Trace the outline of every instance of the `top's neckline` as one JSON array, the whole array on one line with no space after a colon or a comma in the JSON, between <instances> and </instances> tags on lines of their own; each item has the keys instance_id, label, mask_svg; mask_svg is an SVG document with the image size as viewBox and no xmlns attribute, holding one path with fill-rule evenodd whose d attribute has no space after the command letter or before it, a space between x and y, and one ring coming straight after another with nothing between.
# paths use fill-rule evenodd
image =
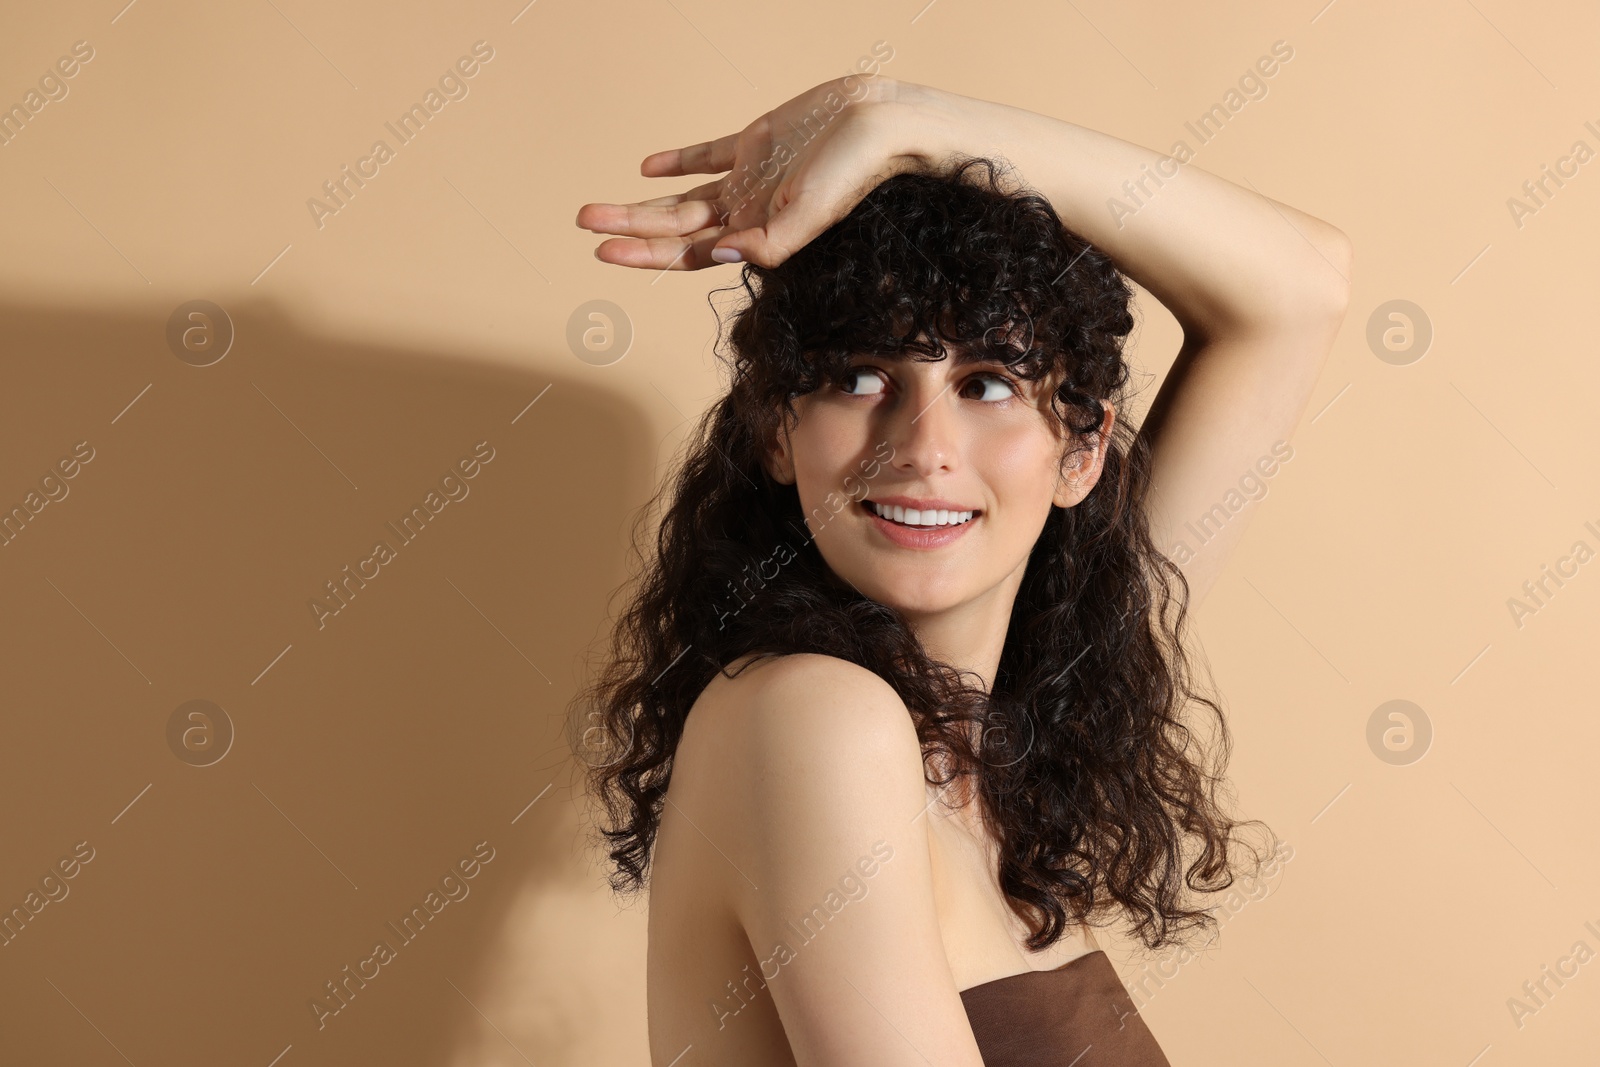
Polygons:
<instances>
[{"instance_id":1,"label":"top's neckline","mask_svg":"<svg viewBox=\"0 0 1600 1067\"><path fill-rule=\"evenodd\" d=\"M960 991L960 995L964 996L982 989L1002 983L1012 981L1032 975L1051 974L1062 972L1088 957L1097 953L1104 954L1104 950L1096 948L1080 955L1055 968L1040 970L1029 970L987 981Z\"/></svg>"}]
</instances>

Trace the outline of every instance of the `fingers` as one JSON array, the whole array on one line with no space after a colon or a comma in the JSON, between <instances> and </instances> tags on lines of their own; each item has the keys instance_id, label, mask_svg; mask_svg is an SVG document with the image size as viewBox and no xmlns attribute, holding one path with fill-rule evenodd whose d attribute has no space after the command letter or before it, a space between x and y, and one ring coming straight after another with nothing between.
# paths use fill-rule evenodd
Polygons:
<instances>
[{"instance_id":1,"label":"fingers","mask_svg":"<svg viewBox=\"0 0 1600 1067\"><path fill-rule=\"evenodd\" d=\"M686 235L643 239L613 238L601 243L595 251L596 258L608 263L657 271L672 270L694 270L720 265L710 258L710 251L724 231L719 227L711 227Z\"/></svg>"},{"instance_id":2,"label":"fingers","mask_svg":"<svg viewBox=\"0 0 1600 1067\"><path fill-rule=\"evenodd\" d=\"M718 179L695 187L682 194L677 194L680 200L693 199L709 200L714 199L722 193L723 179Z\"/></svg>"},{"instance_id":3,"label":"fingers","mask_svg":"<svg viewBox=\"0 0 1600 1067\"><path fill-rule=\"evenodd\" d=\"M638 238L681 237L720 223L720 208L710 199L689 199L690 194L679 194L636 204L625 205L594 203L584 205L577 214L576 225L591 232L614 234Z\"/></svg>"},{"instance_id":4,"label":"fingers","mask_svg":"<svg viewBox=\"0 0 1600 1067\"><path fill-rule=\"evenodd\" d=\"M730 134L715 140L677 149L668 150L651 154L641 164L640 174L647 177L676 176L701 173L715 173L731 170L739 134Z\"/></svg>"},{"instance_id":5,"label":"fingers","mask_svg":"<svg viewBox=\"0 0 1600 1067\"><path fill-rule=\"evenodd\" d=\"M737 231L726 240L716 245L714 252L721 257L717 262L751 262L770 269L776 267L788 259L800 243L787 244L773 237L765 227L754 227Z\"/></svg>"},{"instance_id":6,"label":"fingers","mask_svg":"<svg viewBox=\"0 0 1600 1067\"><path fill-rule=\"evenodd\" d=\"M764 201L765 219L753 208L748 219L735 212L733 218L734 226L718 241L715 249L718 254L737 253L738 259L771 269L778 266L852 210L884 176L878 174L873 181L863 181L856 172L845 170L823 175L815 173L780 183Z\"/></svg>"},{"instance_id":7,"label":"fingers","mask_svg":"<svg viewBox=\"0 0 1600 1067\"><path fill-rule=\"evenodd\" d=\"M786 261L796 251L827 228L831 221L819 218L805 205L782 206L775 200L768 207L773 213L763 225L752 226L729 233L714 244L716 253L724 257L717 262L750 262L768 268L774 268Z\"/></svg>"},{"instance_id":8,"label":"fingers","mask_svg":"<svg viewBox=\"0 0 1600 1067\"><path fill-rule=\"evenodd\" d=\"M823 232L852 208L855 202L838 204L831 215L817 210L822 200L814 197L790 201L782 192L768 203L769 216L764 223L729 232L715 244L715 252L725 257L717 262L750 262L769 269L779 266L805 245ZM737 254L734 258L727 258L730 252Z\"/></svg>"},{"instance_id":9,"label":"fingers","mask_svg":"<svg viewBox=\"0 0 1600 1067\"><path fill-rule=\"evenodd\" d=\"M672 194L639 202L639 204L651 206L673 204L677 204L689 199L713 199L721 193L722 181L718 180L697 186L683 193Z\"/></svg>"}]
</instances>

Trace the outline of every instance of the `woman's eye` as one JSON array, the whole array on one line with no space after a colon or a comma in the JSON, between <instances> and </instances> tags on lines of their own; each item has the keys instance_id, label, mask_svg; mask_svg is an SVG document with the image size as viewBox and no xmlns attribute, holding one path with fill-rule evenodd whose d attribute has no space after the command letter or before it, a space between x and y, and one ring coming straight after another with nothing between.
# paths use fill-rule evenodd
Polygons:
<instances>
[{"instance_id":1,"label":"woman's eye","mask_svg":"<svg viewBox=\"0 0 1600 1067\"><path fill-rule=\"evenodd\" d=\"M838 380L837 387L843 394L860 396L882 394L886 389L887 383L874 366L861 366L847 369ZM961 395L970 395L969 391L978 383L981 390L985 382L997 388L981 392L973 398L992 403L1006 400L1019 395L1018 389L1010 379L998 373L978 373L967 378L960 388Z\"/></svg>"},{"instance_id":2,"label":"woman's eye","mask_svg":"<svg viewBox=\"0 0 1600 1067\"><path fill-rule=\"evenodd\" d=\"M858 367L848 369L840 379L840 387L843 392L852 395L869 395L883 391L883 380L872 367ZM857 388L853 387L864 377L872 384L865 388Z\"/></svg>"},{"instance_id":3,"label":"woman's eye","mask_svg":"<svg viewBox=\"0 0 1600 1067\"><path fill-rule=\"evenodd\" d=\"M963 385L964 390L970 388L973 383L993 383L998 386L997 390L986 395L980 395L977 399L988 401L1002 401L1017 395L1017 390L1009 379L999 374L985 373L973 375Z\"/></svg>"}]
</instances>

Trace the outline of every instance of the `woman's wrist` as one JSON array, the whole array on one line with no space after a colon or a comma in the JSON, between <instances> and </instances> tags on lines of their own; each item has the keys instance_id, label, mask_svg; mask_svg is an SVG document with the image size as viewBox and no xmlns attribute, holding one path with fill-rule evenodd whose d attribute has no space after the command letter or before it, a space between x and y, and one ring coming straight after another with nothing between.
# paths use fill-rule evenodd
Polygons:
<instances>
[{"instance_id":1,"label":"woman's wrist","mask_svg":"<svg viewBox=\"0 0 1600 1067\"><path fill-rule=\"evenodd\" d=\"M954 155L986 155L993 146L988 134L994 133L994 114L980 121L977 110L995 107L983 101L957 95L930 86L884 78L875 88L874 101L878 105L886 147L891 157L905 161L910 169L936 170Z\"/></svg>"}]
</instances>

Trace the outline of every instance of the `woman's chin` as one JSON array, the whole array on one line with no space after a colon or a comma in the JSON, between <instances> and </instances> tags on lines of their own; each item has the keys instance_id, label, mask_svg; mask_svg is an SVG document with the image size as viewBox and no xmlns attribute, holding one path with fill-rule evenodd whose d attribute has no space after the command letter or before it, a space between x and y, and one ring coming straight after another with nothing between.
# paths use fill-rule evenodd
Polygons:
<instances>
[{"instance_id":1,"label":"woman's chin","mask_svg":"<svg viewBox=\"0 0 1600 1067\"><path fill-rule=\"evenodd\" d=\"M964 599L954 592L946 593L925 588L926 580L925 575L920 582L925 587L912 592L907 588L918 584L916 580L909 578L902 582L887 581L881 576L875 581L864 585L859 583L856 587L872 600L894 608L907 616L929 616L953 609Z\"/></svg>"}]
</instances>

